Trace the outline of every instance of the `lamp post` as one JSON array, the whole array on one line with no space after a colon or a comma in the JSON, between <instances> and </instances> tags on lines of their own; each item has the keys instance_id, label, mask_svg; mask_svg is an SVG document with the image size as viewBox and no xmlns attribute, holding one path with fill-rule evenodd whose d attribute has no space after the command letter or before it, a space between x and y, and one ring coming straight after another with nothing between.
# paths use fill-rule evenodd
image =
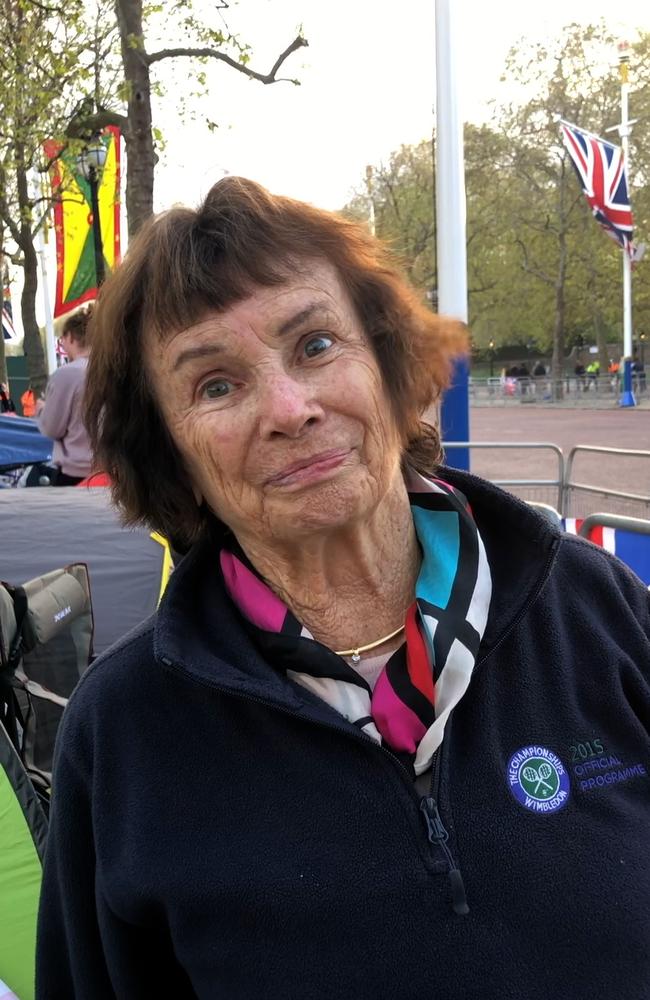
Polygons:
<instances>
[{"instance_id":1,"label":"lamp post","mask_svg":"<svg viewBox=\"0 0 650 1000\"><path fill-rule=\"evenodd\" d=\"M643 367L645 362L644 355L644 350L645 346L646 334L641 332L640 337L640 356L641 364Z\"/></svg>"},{"instance_id":2,"label":"lamp post","mask_svg":"<svg viewBox=\"0 0 650 1000\"><path fill-rule=\"evenodd\" d=\"M105 279L105 270L98 197L98 189L101 177L101 172L106 162L107 150L100 137L96 136L90 144L82 150L77 159L79 171L88 183L90 188L92 223L94 247L96 282L97 289L101 286Z\"/></svg>"},{"instance_id":3,"label":"lamp post","mask_svg":"<svg viewBox=\"0 0 650 1000\"><path fill-rule=\"evenodd\" d=\"M493 378L494 370L493 372L494 366L494 341L491 339L489 342L489 354L490 374L490 378Z\"/></svg>"}]
</instances>

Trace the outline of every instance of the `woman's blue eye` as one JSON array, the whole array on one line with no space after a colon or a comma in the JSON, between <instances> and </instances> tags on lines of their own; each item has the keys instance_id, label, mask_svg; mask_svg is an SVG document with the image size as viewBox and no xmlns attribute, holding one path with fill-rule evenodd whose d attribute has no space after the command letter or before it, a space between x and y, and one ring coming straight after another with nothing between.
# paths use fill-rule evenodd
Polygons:
<instances>
[{"instance_id":1,"label":"woman's blue eye","mask_svg":"<svg viewBox=\"0 0 650 1000\"><path fill-rule=\"evenodd\" d=\"M224 378L218 378L210 381L203 386L202 393L207 399L216 399L221 398L228 394L232 388L232 383L228 380Z\"/></svg>"},{"instance_id":2,"label":"woman's blue eye","mask_svg":"<svg viewBox=\"0 0 650 1000\"><path fill-rule=\"evenodd\" d=\"M329 336L323 334L319 334L308 339L305 344L304 347L305 354L310 358L314 357L324 352L332 345L333 341Z\"/></svg>"}]
</instances>

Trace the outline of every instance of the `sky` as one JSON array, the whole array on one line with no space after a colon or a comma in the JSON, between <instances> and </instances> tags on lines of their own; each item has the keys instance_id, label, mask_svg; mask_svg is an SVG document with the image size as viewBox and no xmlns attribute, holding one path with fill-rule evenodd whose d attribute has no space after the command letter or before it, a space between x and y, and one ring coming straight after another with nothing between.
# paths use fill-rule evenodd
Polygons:
<instances>
[{"instance_id":1,"label":"sky","mask_svg":"<svg viewBox=\"0 0 650 1000\"><path fill-rule=\"evenodd\" d=\"M155 211L180 203L196 205L218 179L228 173L251 177L277 193L286 194L331 209L340 209L363 184L366 165L384 162L400 145L416 143L432 134L435 99L435 0L240 0L230 0L224 14L229 28L252 46L251 67L266 73L301 28L310 45L291 55L281 75L300 78L299 88L287 82L264 86L217 62L209 68L209 96L194 107L196 120L179 114L178 95L190 92L188 60L156 63L156 74L168 93L154 105L154 122L163 132L167 143L156 169ZM489 103L505 86L499 83L508 50L522 37L534 40L558 36L566 23L595 23L603 17L612 34L631 39L636 28L650 31L649 0L627 0L614 8L610 0L545 0L541 7L524 0L453 0L458 42L458 102L465 121L489 121ZM193 0L196 12L203 8L214 26L222 27L217 0ZM158 46L149 39L148 49L180 44L172 26L166 25ZM55 272L54 242L50 241L47 263L52 298ZM17 269L12 294L17 304L22 284L22 272ZM45 306L40 294L36 304L39 323L45 322ZM205 116L219 123L214 133L205 128ZM126 219L122 219L123 248L126 244ZM15 309L16 325L20 329L19 309Z\"/></svg>"},{"instance_id":2,"label":"sky","mask_svg":"<svg viewBox=\"0 0 650 1000\"><path fill-rule=\"evenodd\" d=\"M210 95L202 110L220 124L211 134L200 121L182 121L175 114L172 95L187 87L188 62L183 60L166 80L169 92L157 110L168 143L157 170L155 201L157 211L179 201L194 204L225 172L252 177L278 193L288 194L330 209L340 208L362 182L366 164L383 161L402 144L416 143L431 134L435 96L435 0L243 0L223 12L229 26L253 47L252 67L265 73L301 27L310 46L293 54L284 66L287 75L301 79L300 88L284 82L265 87L218 63L210 71ZM523 35L531 39L558 35L567 22L593 23L603 17L612 33L629 39L635 27L650 30L649 0L630 0L613 8L611 0L546 0L541 7L525 0L454 0L459 52L459 103L464 120L489 121L488 101L496 96L507 52ZM211 16L219 23L211 2Z\"/></svg>"}]
</instances>

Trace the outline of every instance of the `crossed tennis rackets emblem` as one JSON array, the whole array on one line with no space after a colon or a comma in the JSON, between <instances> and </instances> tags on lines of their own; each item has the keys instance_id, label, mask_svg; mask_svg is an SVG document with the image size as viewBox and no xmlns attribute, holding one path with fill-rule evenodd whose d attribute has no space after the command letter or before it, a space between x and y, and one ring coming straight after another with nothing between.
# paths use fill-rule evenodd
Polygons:
<instances>
[{"instance_id":1,"label":"crossed tennis rackets emblem","mask_svg":"<svg viewBox=\"0 0 650 1000\"><path fill-rule=\"evenodd\" d=\"M557 776L555 770L549 763L542 761L536 767L530 764L522 768L521 775L525 782L530 786L535 786L529 794L539 798L552 796L556 790ZM548 779L555 779L550 784Z\"/></svg>"}]
</instances>

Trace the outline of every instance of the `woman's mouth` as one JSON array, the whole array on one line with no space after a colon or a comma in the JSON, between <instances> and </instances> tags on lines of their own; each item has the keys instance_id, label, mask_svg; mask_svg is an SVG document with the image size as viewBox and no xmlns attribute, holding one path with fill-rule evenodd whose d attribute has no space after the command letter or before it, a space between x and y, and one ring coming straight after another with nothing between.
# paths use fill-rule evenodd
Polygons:
<instances>
[{"instance_id":1,"label":"woman's mouth","mask_svg":"<svg viewBox=\"0 0 650 1000\"><path fill-rule=\"evenodd\" d=\"M342 465L351 452L352 448L333 449L304 458L293 463L267 479L265 486L279 487L310 484L325 478L333 471Z\"/></svg>"}]
</instances>

